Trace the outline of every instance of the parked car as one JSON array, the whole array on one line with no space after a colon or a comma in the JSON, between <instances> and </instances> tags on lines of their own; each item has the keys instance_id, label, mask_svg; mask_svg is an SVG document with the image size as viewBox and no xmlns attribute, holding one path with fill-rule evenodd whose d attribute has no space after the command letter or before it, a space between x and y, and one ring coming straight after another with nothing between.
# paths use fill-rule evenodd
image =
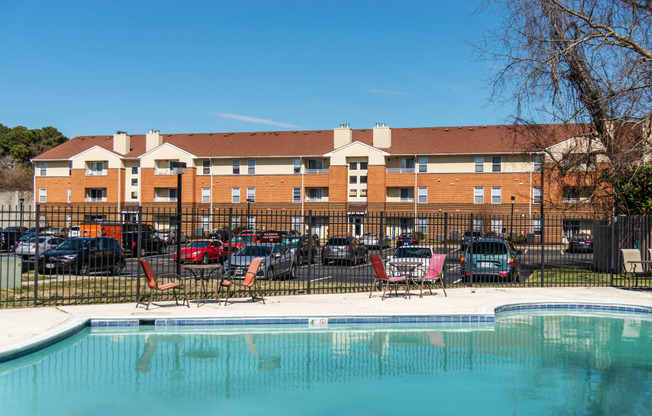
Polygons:
<instances>
[{"instance_id":1,"label":"parked car","mask_svg":"<svg viewBox=\"0 0 652 416\"><path fill-rule=\"evenodd\" d=\"M167 243L151 231L141 231L141 240L140 257L145 257L148 253L155 254L165 254L167 249ZM121 241L126 254L133 257L137 255L138 245L138 232L124 232L121 237Z\"/></svg>"},{"instance_id":2,"label":"parked car","mask_svg":"<svg viewBox=\"0 0 652 416\"><path fill-rule=\"evenodd\" d=\"M223 253L223 257L227 257L229 253L235 253L243 247L249 244L256 244L261 243L262 233L245 231L239 234L232 238L232 240L222 246Z\"/></svg>"},{"instance_id":3,"label":"parked car","mask_svg":"<svg viewBox=\"0 0 652 416\"><path fill-rule=\"evenodd\" d=\"M310 264L315 263L318 248L315 243L312 237L306 235L302 236L284 236L281 241L281 243L296 251L297 255L297 263L302 264L309 261Z\"/></svg>"},{"instance_id":4,"label":"parked car","mask_svg":"<svg viewBox=\"0 0 652 416\"><path fill-rule=\"evenodd\" d=\"M589 234L586 234L576 234L571 237L569 241L568 248L568 252L593 252L593 236Z\"/></svg>"},{"instance_id":5,"label":"parked car","mask_svg":"<svg viewBox=\"0 0 652 416\"><path fill-rule=\"evenodd\" d=\"M15 227L11 226L4 229L0 234L0 250L5 250L10 251L14 250L16 242L28 229L25 227Z\"/></svg>"},{"instance_id":6,"label":"parked car","mask_svg":"<svg viewBox=\"0 0 652 416\"><path fill-rule=\"evenodd\" d=\"M81 237L68 239L55 248L46 250L40 258L39 269L40 273L75 273L79 275L85 275L92 271L109 271L114 275L120 275L125 266L126 260L123 249L115 238L109 237Z\"/></svg>"},{"instance_id":7,"label":"parked car","mask_svg":"<svg viewBox=\"0 0 652 416\"><path fill-rule=\"evenodd\" d=\"M65 239L52 235L40 235L39 237L33 236L29 239L25 241L21 241L15 248L15 254L22 257L25 261L36 256L37 243L39 255L43 253L47 250L56 247L60 244L65 241Z\"/></svg>"},{"instance_id":8,"label":"parked car","mask_svg":"<svg viewBox=\"0 0 652 416\"><path fill-rule=\"evenodd\" d=\"M181 262L190 262L207 264L222 261L223 253L222 247L223 243L219 240L196 240L191 242L182 248L181 249ZM174 255L174 261L178 260L176 252Z\"/></svg>"},{"instance_id":9,"label":"parked car","mask_svg":"<svg viewBox=\"0 0 652 416\"><path fill-rule=\"evenodd\" d=\"M369 232L364 234L361 239L361 243L368 248L373 247L378 249L389 248L390 246L390 241L389 236L384 234L376 233Z\"/></svg>"},{"instance_id":10,"label":"parked car","mask_svg":"<svg viewBox=\"0 0 652 416\"><path fill-rule=\"evenodd\" d=\"M397 248L393 254L386 259L386 270L391 275L403 275L410 274L414 276L424 276L427 270L432 256L437 252L430 247L423 245L414 245L410 246L404 246ZM391 265L391 263L396 261L417 262L421 263L421 265L408 267Z\"/></svg>"},{"instance_id":11,"label":"parked car","mask_svg":"<svg viewBox=\"0 0 652 416\"><path fill-rule=\"evenodd\" d=\"M176 236L177 232L176 229L164 229L156 231L155 230L155 234L164 241L171 245L176 244L177 240ZM181 236L180 243L184 244L188 242L189 240L186 234L182 230L180 234Z\"/></svg>"},{"instance_id":12,"label":"parked car","mask_svg":"<svg viewBox=\"0 0 652 416\"><path fill-rule=\"evenodd\" d=\"M69 231L68 232L68 238L82 237L82 233L80 227L81 226L76 225L78 226L71 226Z\"/></svg>"},{"instance_id":13,"label":"parked car","mask_svg":"<svg viewBox=\"0 0 652 416\"><path fill-rule=\"evenodd\" d=\"M519 256L523 253L519 250L515 249L511 242L499 237L481 237L468 245L465 250L461 261L463 280L468 281L472 275L477 277L503 278L509 281L518 282L520 277L519 270Z\"/></svg>"},{"instance_id":14,"label":"parked car","mask_svg":"<svg viewBox=\"0 0 652 416\"><path fill-rule=\"evenodd\" d=\"M349 236L343 236L341 237L330 237L322 249L322 263L325 265L332 261L336 262L341 261L355 265L359 263L367 263L367 258L368 250L365 246L361 244L357 238Z\"/></svg>"},{"instance_id":15,"label":"parked car","mask_svg":"<svg viewBox=\"0 0 652 416\"><path fill-rule=\"evenodd\" d=\"M415 245L419 244L419 242L418 238L415 234L411 233L403 233L397 238L396 247L397 248L398 248L405 245Z\"/></svg>"},{"instance_id":16,"label":"parked car","mask_svg":"<svg viewBox=\"0 0 652 416\"><path fill-rule=\"evenodd\" d=\"M277 243L260 243L246 245L230 256L223 267L232 278L243 278L251 262L255 258L260 257L264 258L259 270L259 278L270 280L279 277L286 277L293 278L296 276L297 264L297 256L295 252L283 244Z\"/></svg>"},{"instance_id":17,"label":"parked car","mask_svg":"<svg viewBox=\"0 0 652 416\"><path fill-rule=\"evenodd\" d=\"M219 240L223 243L227 243L229 240L229 231L227 230L214 230L208 235L208 239Z\"/></svg>"},{"instance_id":18,"label":"parked car","mask_svg":"<svg viewBox=\"0 0 652 416\"><path fill-rule=\"evenodd\" d=\"M460 240L460 248L461 250L465 250L466 248L472 240L480 238L484 236L484 234L480 231L465 231Z\"/></svg>"}]
</instances>

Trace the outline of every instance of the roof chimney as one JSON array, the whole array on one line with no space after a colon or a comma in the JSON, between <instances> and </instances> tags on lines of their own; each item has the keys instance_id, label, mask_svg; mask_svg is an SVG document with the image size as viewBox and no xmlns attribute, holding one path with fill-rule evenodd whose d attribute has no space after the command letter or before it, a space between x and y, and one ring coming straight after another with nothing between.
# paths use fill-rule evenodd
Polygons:
<instances>
[{"instance_id":1,"label":"roof chimney","mask_svg":"<svg viewBox=\"0 0 652 416\"><path fill-rule=\"evenodd\" d=\"M130 136L125 132L121 131L117 131L113 136L113 151L122 155L125 155L130 152Z\"/></svg>"},{"instance_id":2,"label":"roof chimney","mask_svg":"<svg viewBox=\"0 0 652 416\"><path fill-rule=\"evenodd\" d=\"M145 151L148 152L158 146L162 144L162 136L159 131L160 130L156 130L150 129L149 133L146 134L146 147Z\"/></svg>"},{"instance_id":3,"label":"roof chimney","mask_svg":"<svg viewBox=\"0 0 652 416\"><path fill-rule=\"evenodd\" d=\"M373 146L377 148L391 148L391 128L385 125L385 123L376 123L376 127L373 128Z\"/></svg>"},{"instance_id":4,"label":"roof chimney","mask_svg":"<svg viewBox=\"0 0 652 416\"><path fill-rule=\"evenodd\" d=\"M350 128L349 122L345 124L340 124L340 127L334 129L334 149L336 149L351 143L352 141L352 131Z\"/></svg>"}]
</instances>

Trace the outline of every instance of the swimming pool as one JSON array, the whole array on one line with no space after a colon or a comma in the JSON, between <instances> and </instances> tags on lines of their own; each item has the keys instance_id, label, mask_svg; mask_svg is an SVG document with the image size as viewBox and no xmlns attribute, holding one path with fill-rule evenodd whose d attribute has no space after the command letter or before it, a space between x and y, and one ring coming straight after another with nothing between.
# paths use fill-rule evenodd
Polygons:
<instances>
[{"instance_id":1,"label":"swimming pool","mask_svg":"<svg viewBox=\"0 0 652 416\"><path fill-rule=\"evenodd\" d=\"M83 415L180 414L224 414L321 415L345 414L368 415L425 413L462 414L645 414L649 409L652 386L652 321L650 314L613 314L506 311L497 315L495 322L420 322L376 324L356 323L317 325L269 325L235 326L167 325L112 328L102 327L88 328L66 340L36 353L0 365L0 400L4 414Z\"/></svg>"}]
</instances>

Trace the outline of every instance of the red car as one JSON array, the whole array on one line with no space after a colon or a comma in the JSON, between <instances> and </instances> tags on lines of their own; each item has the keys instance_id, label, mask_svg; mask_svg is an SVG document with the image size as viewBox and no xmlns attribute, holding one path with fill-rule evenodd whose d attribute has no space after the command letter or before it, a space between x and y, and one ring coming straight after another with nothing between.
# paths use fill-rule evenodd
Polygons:
<instances>
[{"instance_id":1,"label":"red car","mask_svg":"<svg viewBox=\"0 0 652 416\"><path fill-rule=\"evenodd\" d=\"M218 262L222 260L223 246L221 240L196 240L191 242L182 248L181 249L181 262L193 262L206 264L214 262ZM174 260L177 261L177 255L174 253Z\"/></svg>"}]
</instances>

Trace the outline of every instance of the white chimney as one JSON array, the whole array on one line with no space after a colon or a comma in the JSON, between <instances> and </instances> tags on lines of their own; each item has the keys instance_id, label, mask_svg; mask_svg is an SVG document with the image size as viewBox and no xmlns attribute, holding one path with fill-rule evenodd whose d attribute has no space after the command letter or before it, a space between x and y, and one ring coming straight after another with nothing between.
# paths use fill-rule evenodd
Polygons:
<instances>
[{"instance_id":1,"label":"white chimney","mask_svg":"<svg viewBox=\"0 0 652 416\"><path fill-rule=\"evenodd\" d=\"M349 124L347 123L345 124L340 124L340 127L334 129L334 149L339 148L352 142L352 131Z\"/></svg>"},{"instance_id":2,"label":"white chimney","mask_svg":"<svg viewBox=\"0 0 652 416\"><path fill-rule=\"evenodd\" d=\"M391 147L391 128L385 125L385 123L376 123L376 125L373 129L373 147L385 149Z\"/></svg>"},{"instance_id":3,"label":"white chimney","mask_svg":"<svg viewBox=\"0 0 652 416\"><path fill-rule=\"evenodd\" d=\"M145 151L147 152L162 144L162 136L159 131L160 130L156 130L150 129L149 133L146 134L146 147Z\"/></svg>"},{"instance_id":4,"label":"white chimney","mask_svg":"<svg viewBox=\"0 0 652 416\"><path fill-rule=\"evenodd\" d=\"M118 131L113 136L113 151L120 154L125 155L130 152L130 136L126 132Z\"/></svg>"}]
</instances>

